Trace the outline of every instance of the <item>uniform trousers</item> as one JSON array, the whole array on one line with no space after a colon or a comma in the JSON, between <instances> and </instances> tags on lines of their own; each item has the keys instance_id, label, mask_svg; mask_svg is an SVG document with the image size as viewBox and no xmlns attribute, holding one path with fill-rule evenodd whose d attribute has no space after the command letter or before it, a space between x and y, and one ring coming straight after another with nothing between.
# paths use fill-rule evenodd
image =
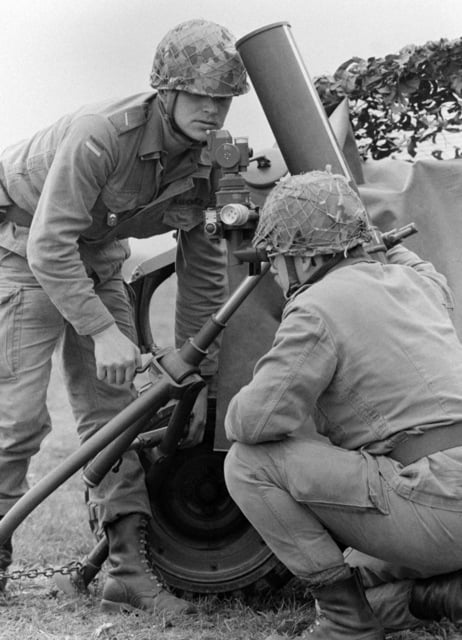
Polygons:
<instances>
[{"instance_id":1,"label":"uniform trousers","mask_svg":"<svg viewBox=\"0 0 462 640\"><path fill-rule=\"evenodd\" d=\"M387 481L379 473L371 485L371 457L356 451L349 451L322 441L289 438L283 441L250 445L234 442L225 460L225 478L230 495L276 556L294 574L312 586L325 584L344 572L346 564L360 568L368 599L385 628L390 630L408 628L419 622L410 613L407 606L412 579L454 571L462 567L462 512L426 506L405 498L395 492ZM370 489L380 487L380 497Z\"/></svg>"},{"instance_id":2,"label":"uniform trousers","mask_svg":"<svg viewBox=\"0 0 462 640\"><path fill-rule=\"evenodd\" d=\"M97 379L94 352L94 344L91 337L78 335L73 328L62 316L38 283L28 266L26 259L0 246L0 516L4 514L28 490L27 473L31 457L38 452L43 439L51 430L50 416L47 409L46 400L54 350L59 352L64 377L79 436L83 442L124 408L137 396L133 384L112 385ZM90 502L94 504L101 526L131 512L151 514L143 470L136 452L126 452L118 472L109 472L97 488L90 490ZM95 285L95 291L114 317L119 328L125 335L136 342L133 314L128 293L121 275L106 282Z\"/></svg>"}]
</instances>

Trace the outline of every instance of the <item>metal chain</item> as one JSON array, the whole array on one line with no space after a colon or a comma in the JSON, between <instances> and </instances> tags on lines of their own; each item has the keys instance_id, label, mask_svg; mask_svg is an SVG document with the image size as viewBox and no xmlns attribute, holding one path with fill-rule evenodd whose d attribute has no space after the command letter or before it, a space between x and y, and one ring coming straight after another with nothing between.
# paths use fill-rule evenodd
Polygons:
<instances>
[{"instance_id":1,"label":"metal chain","mask_svg":"<svg viewBox=\"0 0 462 640\"><path fill-rule=\"evenodd\" d=\"M36 569L14 570L10 572L6 571L0 571L0 579L17 580L24 578L35 579L41 576L44 576L50 578L57 574L65 575L69 575L75 572L80 572L83 568L84 565L79 561L72 561L58 568L50 567L42 569Z\"/></svg>"}]
</instances>

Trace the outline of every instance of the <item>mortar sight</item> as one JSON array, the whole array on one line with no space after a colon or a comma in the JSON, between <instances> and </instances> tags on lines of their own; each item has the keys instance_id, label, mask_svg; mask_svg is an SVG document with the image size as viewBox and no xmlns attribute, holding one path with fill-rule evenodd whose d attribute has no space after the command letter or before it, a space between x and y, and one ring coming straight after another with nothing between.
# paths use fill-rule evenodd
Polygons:
<instances>
[{"instance_id":1,"label":"mortar sight","mask_svg":"<svg viewBox=\"0 0 462 640\"><path fill-rule=\"evenodd\" d=\"M246 137L232 138L227 130L210 130L207 136L207 146L212 166L220 171L215 194L216 204L215 208L208 208L205 213L205 232L212 241L226 236L230 240L229 232L238 229L240 232L244 230L254 230L257 216L250 199L250 191L242 173L246 171L249 164L252 153ZM244 239L240 233L238 240L240 242ZM233 243L237 242L235 237Z\"/></svg>"},{"instance_id":2,"label":"mortar sight","mask_svg":"<svg viewBox=\"0 0 462 640\"><path fill-rule=\"evenodd\" d=\"M252 151L249 147L248 142L248 138L244 137L232 138L228 131L224 130L212 130L208 132L207 140L207 144L210 155L210 159L212 164L222 169L224 173L238 173L246 170L249 160L252 156Z\"/></svg>"}]
</instances>

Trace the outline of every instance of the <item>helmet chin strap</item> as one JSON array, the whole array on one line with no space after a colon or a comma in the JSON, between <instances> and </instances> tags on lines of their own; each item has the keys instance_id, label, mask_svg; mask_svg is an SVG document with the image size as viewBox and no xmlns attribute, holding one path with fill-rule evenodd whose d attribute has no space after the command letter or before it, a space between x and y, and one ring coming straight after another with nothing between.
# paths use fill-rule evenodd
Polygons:
<instances>
[{"instance_id":1,"label":"helmet chin strap","mask_svg":"<svg viewBox=\"0 0 462 640\"><path fill-rule=\"evenodd\" d=\"M193 146L202 146L202 144L189 136L177 126L174 116L174 111L178 95L178 90L164 90L158 92L160 108L164 121L170 132L171 136L177 138L180 136L184 141L188 142Z\"/></svg>"},{"instance_id":2,"label":"helmet chin strap","mask_svg":"<svg viewBox=\"0 0 462 640\"><path fill-rule=\"evenodd\" d=\"M283 255L286 267L288 278L288 287L284 294L286 298L289 298L302 284L299 279L295 266L294 256L288 255Z\"/></svg>"},{"instance_id":3,"label":"helmet chin strap","mask_svg":"<svg viewBox=\"0 0 462 640\"><path fill-rule=\"evenodd\" d=\"M303 282L301 282L296 271L294 256L288 255L283 255L285 262L288 276L289 284L287 291L285 293L286 298L288 298L300 288L303 287L308 287L322 279L330 270L344 259L343 253L338 253L331 256L327 261L323 261L319 267L313 267L310 276Z\"/></svg>"}]
</instances>

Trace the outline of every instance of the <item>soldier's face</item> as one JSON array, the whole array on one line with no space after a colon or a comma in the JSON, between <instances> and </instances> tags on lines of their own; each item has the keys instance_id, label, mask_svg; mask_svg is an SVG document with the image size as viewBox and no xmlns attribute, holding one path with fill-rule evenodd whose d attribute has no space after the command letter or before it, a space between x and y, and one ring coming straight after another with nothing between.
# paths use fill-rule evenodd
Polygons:
<instances>
[{"instance_id":1,"label":"soldier's face","mask_svg":"<svg viewBox=\"0 0 462 640\"><path fill-rule=\"evenodd\" d=\"M231 104L232 98L215 98L208 96L200 95L196 95L180 91L174 106L173 115L176 124L182 132L194 140L201 142L205 142L207 138L207 130L218 129L222 128Z\"/></svg>"}]
</instances>

